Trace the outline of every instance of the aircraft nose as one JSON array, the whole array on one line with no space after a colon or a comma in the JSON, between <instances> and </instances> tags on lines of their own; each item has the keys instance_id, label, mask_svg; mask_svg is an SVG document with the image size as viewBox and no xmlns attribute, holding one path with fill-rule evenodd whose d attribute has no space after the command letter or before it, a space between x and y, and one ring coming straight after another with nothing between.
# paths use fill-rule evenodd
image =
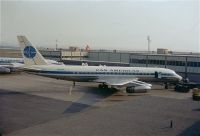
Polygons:
<instances>
[{"instance_id":1,"label":"aircraft nose","mask_svg":"<svg viewBox=\"0 0 200 136\"><path fill-rule=\"evenodd\" d=\"M177 79L180 81L183 79L180 75L177 75Z\"/></svg>"}]
</instances>

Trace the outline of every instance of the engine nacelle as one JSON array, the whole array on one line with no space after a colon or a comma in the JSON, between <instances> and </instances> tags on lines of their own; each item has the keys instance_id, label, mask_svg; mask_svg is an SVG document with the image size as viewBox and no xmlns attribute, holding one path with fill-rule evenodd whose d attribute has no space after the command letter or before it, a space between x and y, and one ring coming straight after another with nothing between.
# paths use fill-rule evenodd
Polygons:
<instances>
[{"instance_id":1,"label":"engine nacelle","mask_svg":"<svg viewBox=\"0 0 200 136\"><path fill-rule=\"evenodd\" d=\"M4 67L0 67L0 73L10 73L12 71L8 68Z\"/></svg>"},{"instance_id":2,"label":"engine nacelle","mask_svg":"<svg viewBox=\"0 0 200 136\"><path fill-rule=\"evenodd\" d=\"M136 85L135 90L150 90L151 88L151 86L137 86Z\"/></svg>"},{"instance_id":3,"label":"engine nacelle","mask_svg":"<svg viewBox=\"0 0 200 136\"><path fill-rule=\"evenodd\" d=\"M151 87L149 86L138 86L134 87L136 86L130 86L132 87L127 87L126 90L127 93L141 93L148 92L146 91L151 89Z\"/></svg>"},{"instance_id":4,"label":"engine nacelle","mask_svg":"<svg viewBox=\"0 0 200 136\"><path fill-rule=\"evenodd\" d=\"M126 90L127 93L134 93L135 91L134 87L127 87Z\"/></svg>"}]
</instances>

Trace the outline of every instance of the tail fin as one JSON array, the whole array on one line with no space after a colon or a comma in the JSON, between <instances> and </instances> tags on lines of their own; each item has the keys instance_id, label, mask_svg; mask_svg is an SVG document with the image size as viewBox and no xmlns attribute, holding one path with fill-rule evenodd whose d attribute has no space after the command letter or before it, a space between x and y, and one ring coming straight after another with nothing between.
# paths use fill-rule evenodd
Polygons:
<instances>
[{"instance_id":1,"label":"tail fin","mask_svg":"<svg viewBox=\"0 0 200 136\"><path fill-rule=\"evenodd\" d=\"M40 53L27 39L25 36L17 36L20 46L25 65L47 65L47 63L43 56Z\"/></svg>"}]
</instances>

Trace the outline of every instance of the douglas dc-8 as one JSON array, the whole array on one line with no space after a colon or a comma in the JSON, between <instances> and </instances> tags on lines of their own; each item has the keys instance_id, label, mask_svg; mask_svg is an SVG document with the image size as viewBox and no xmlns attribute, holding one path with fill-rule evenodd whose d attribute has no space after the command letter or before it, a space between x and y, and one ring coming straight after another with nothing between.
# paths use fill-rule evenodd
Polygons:
<instances>
[{"instance_id":1,"label":"douglas dc-8","mask_svg":"<svg viewBox=\"0 0 200 136\"><path fill-rule=\"evenodd\" d=\"M100 66L79 66L59 65L49 64L35 47L27 40L25 36L17 36L21 49L24 60L25 65L23 66L23 70L29 73L53 78L66 80L76 82L95 82L99 83L99 88L108 88L108 86L119 89L119 88L126 87L126 93L132 93L136 90L147 90L151 89L152 85L146 82L160 81L164 83L175 82L179 82L183 78L172 70L164 68L137 67L122 67Z\"/></svg>"}]
</instances>

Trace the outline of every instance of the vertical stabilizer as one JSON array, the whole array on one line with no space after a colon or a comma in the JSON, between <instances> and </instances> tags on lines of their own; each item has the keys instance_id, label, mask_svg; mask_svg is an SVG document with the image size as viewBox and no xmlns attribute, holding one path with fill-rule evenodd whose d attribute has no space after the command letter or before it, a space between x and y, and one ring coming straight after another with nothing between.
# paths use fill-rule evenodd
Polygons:
<instances>
[{"instance_id":1,"label":"vertical stabilizer","mask_svg":"<svg viewBox=\"0 0 200 136\"><path fill-rule=\"evenodd\" d=\"M24 58L24 64L27 65L47 65L47 63L43 56L40 53L27 39L25 36L17 36L20 46L23 58Z\"/></svg>"}]
</instances>

